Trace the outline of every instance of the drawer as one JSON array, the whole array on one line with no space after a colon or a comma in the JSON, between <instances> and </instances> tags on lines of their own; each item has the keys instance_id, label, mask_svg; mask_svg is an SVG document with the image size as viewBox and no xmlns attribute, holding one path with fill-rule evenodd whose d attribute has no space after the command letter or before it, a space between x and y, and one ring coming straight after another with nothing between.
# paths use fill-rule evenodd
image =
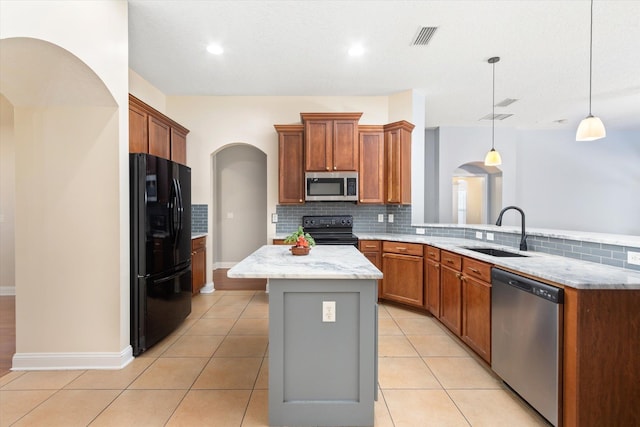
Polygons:
<instances>
[{"instance_id":1,"label":"drawer","mask_svg":"<svg viewBox=\"0 0 640 427\"><path fill-rule=\"evenodd\" d=\"M199 237L201 238L192 239L192 251L207 247L206 246L206 237Z\"/></svg>"},{"instance_id":2,"label":"drawer","mask_svg":"<svg viewBox=\"0 0 640 427\"><path fill-rule=\"evenodd\" d=\"M441 264L450 268L456 270L460 271L462 267L462 257L453 253L442 250L441 253Z\"/></svg>"},{"instance_id":3,"label":"drawer","mask_svg":"<svg viewBox=\"0 0 640 427\"><path fill-rule=\"evenodd\" d=\"M381 248L381 242L378 240L360 240L359 243L359 250L362 252L380 252Z\"/></svg>"},{"instance_id":4,"label":"drawer","mask_svg":"<svg viewBox=\"0 0 640 427\"><path fill-rule=\"evenodd\" d=\"M423 244L417 244L397 242L384 241L382 246L383 248L383 252L395 253L408 255L419 256L423 256Z\"/></svg>"},{"instance_id":5,"label":"drawer","mask_svg":"<svg viewBox=\"0 0 640 427\"><path fill-rule=\"evenodd\" d=\"M440 249L430 246L426 245L424 248L425 253L425 257L435 261L440 261L441 255L440 253Z\"/></svg>"},{"instance_id":6,"label":"drawer","mask_svg":"<svg viewBox=\"0 0 640 427\"><path fill-rule=\"evenodd\" d=\"M492 265L473 259L464 257L462 262L463 264L462 273L467 276L476 278L485 282L490 283L491 281L491 269Z\"/></svg>"},{"instance_id":7,"label":"drawer","mask_svg":"<svg viewBox=\"0 0 640 427\"><path fill-rule=\"evenodd\" d=\"M273 239L272 243L275 245L284 245L287 243L284 243L284 239Z\"/></svg>"}]
</instances>

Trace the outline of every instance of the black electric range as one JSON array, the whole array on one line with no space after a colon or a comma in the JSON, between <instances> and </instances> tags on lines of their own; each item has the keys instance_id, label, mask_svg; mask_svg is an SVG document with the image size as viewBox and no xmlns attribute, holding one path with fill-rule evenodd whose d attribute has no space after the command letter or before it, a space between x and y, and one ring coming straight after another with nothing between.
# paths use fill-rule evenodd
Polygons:
<instances>
[{"instance_id":1,"label":"black electric range","mask_svg":"<svg viewBox=\"0 0 640 427\"><path fill-rule=\"evenodd\" d=\"M333 216L303 216L302 223L304 230L310 234L314 239L317 245L349 245L358 246L358 238L353 233L353 217L350 215L335 215Z\"/></svg>"}]
</instances>

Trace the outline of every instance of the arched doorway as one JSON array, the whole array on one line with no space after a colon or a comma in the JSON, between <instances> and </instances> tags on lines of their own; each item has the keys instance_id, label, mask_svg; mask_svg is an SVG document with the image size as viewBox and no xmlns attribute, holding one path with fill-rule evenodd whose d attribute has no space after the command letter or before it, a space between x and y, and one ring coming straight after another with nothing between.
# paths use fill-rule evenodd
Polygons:
<instances>
[{"instance_id":1,"label":"arched doorway","mask_svg":"<svg viewBox=\"0 0 640 427\"><path fill-rule=\"evenodd\" d=\"M218 289L228 288L235 289L264 289L265 280L231 280L226 278L226 270L240 261L266 243L267 229L267 159L265 153L253 146L245 143L233 143L225 146L212 155L213 203L211 214L213 246L214 286Z\"/></svg>"},{"instance_id":2,"label":"arched doorway","mask_svg":"<svg viewBox=\"0 0 640 427\"><path fill-rule=\"evenodd\" d=\"M458 224L485 224L495 222L502 204L502 171L496 167L486 166L481 162L471 162L459 166L453 173L452 182L452 211L453 215L452 222Z\"/></svg>"},{"instance_id":3,"label":"arched doorway","mask_svg":"<svg viewBox=\"0 0 640 427\"><path fill-rule=\"evenodd\" d=\"M95 367L120 366L127 357L122 351L122 326L129 316L122 316L123 307L129 304L122 299L120 266L121 248L121 186L119 109L111 93L95 72L76 56L56 45L42 40L27 38L0 39L0 64L3 76L0 93L7 100L2 106L12 109L12 114L2 114L2 130L10 129L11 138L1 141L14 147L15 195L13 232L15 236L15 272L13 279L16 297L16 352L12 366L17 369L72 368L82 364ZM86 357L81 361L77 358L80 353Z\"/></svg>"}]
</instances>

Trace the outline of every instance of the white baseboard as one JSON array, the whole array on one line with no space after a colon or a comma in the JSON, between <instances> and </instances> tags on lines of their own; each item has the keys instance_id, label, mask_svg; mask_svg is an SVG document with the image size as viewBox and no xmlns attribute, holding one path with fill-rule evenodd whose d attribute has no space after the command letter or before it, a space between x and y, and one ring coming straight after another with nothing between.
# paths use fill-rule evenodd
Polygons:
<instances>
[{"instance_id":1,"label":"white baseboard","mask_svg":"<svg viewBox=\"0 0 640 427\"><path fill-rule=\"evenodd\" d=\"M0 286L0 296L14 296L16 295L15 290L15 286Z\"/></svg>"},{"instance_id":2,"label":"white baseboard","mask_svg":"<svg viewBox=\"0 0 640 427\"><path fill-rule=\"evenodd\" d=\"M114 370L124 368L134 359L132 353L132 348L129 344L125 349L118 353L81 352L77 353L17 353L13 356L12 365L12 370L73 370L96 369L110 369Z\"/></svg>"},{"instance_id":3,"label":"white baseboard","mask_svg":"<svg viewBox=\"0 0 640 427\"><path fill-rule=\"evenodd\" d=\"M215 290L214 286L214 282L209 282L202 287L199 292L202 294L209 294L214 292Z\"/></svg>"}]
</instances>

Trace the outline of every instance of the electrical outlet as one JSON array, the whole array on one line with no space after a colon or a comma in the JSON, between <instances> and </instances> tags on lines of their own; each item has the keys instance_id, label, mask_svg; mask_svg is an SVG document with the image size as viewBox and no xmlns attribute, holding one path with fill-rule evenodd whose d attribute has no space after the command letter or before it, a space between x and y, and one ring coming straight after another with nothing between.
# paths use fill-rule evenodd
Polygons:
<instances>
[{"instance_id":1,"label":"electrical outlet","mask_svg":"<svg viewBox=\"0 0 640 427\"><path fill-rule=\"evenodd\" d=\"M384 214L378 214L378 222L384 222Z\"/></svg>"},{"instance_id":2,"label":"electrical outlet","mask_svg":"<svg viewBox=\"0 0 640 427\"><path fill-rule=\"evenodd\" d=\"M277 223L278 221L278 214L274 213L272 213L271 222L273 223Z\"/></svg>"},{"instance_id":3,"label":"electrical outlet","mask_svg":"<svg viewBox=\"0 0 640 427\"><path fill-rule=\"evenodd\" d=\"M483 237L483 233L480 231L476 231L475 236L478 239L482 239Z\"/></svg>"},{"instance_id":4,"label":"electrical outlet","mask_svg":"<svg viewBox=\"0 0 640 427\"><path fill-rule=\"evenodd\" d=\"M640 252L634 252L630 251L628 252L627 253L627 261L629 264L640 265Z\"/></svg>"},{"instance_id":5,"label":"electrical outlet","mask_svg":"<svg viewBox=\"0 0 640 427\"><path fill-rule=\"evenodd\" d=\"M416 228L416 234L424 235L425 233L425 229L423 228Z\"/></svg>"},{"instance_id":6,"label":"electrical outlet","mask_svg":"<svg viewBox=\"0 0 640 427\"><path fill-rule=\"evenodd\" d=\"M487 232L486 235L486 239L489 241L493 241L494 239L494 233L491 233Z\"/></svg>"},{"instance_id":7,"label":"electrical outlet","mask_svg":"<svg viewBox=\"0 0 640 427\"><path fill-rule=\"evenodd\" d=\"M322 306L322 322L336 322L336 301L323 301Z\"/></svg>"},{"instance_id":8,"label":"electrical outlet","mask_svg":"<svg viewBox=\"0 0 640 427\"><path fill-rule=\"evenodd\" d=\"M394 221L394 216L393 214L389 214L388 217L388 221L389 223L393 223Z\"/></svg>"}]
</instances>

